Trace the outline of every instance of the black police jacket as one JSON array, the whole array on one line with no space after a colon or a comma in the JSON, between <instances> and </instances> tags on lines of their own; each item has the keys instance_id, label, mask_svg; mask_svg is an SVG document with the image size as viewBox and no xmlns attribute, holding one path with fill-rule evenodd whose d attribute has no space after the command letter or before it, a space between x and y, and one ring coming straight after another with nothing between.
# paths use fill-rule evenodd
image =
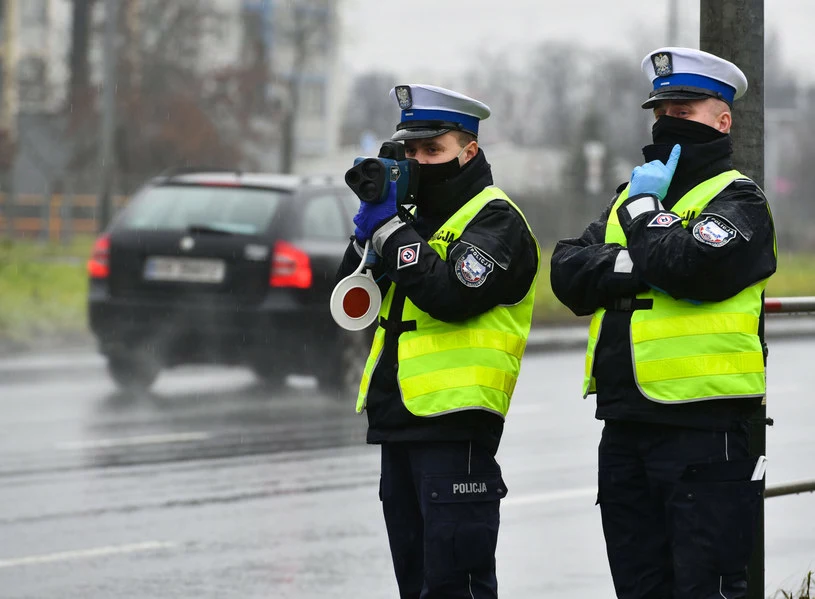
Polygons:
<instances>
[{"instance_id":1,"label":"black police jacket","mask_svg":"<svg viewBox=\"0 0 815 599\"><path fill-rule=\"evenodd\" d=\"M610 308L605 315L595 354L594 373L597 385L597 418L649 422L718 430L729 430L740 425L757 408L760 399L727 399L668 405L649 401L638 391L634 379L630 343L630 312L620 298L629 298L648 288L645 281L677 298L702 301L723 301L775 272L774 229L763 192L752 182L736 181L714 198L700 214L691 219L687 228L655 226L652 221L657 212L647 212L624 224L633 271L615 273L615 264L622 249L621 245L604 243L606 222L617 195L596 221L590 224L579 238L561 240L556 246L551 259L551 286L558 299L578 315L590 315L599 307ZM711 142L699 144L683 144L679 163L667 195L662 204L667 211L686 193L700 182L731 169L731 138L727 136ZM730 232L724 244L712 245L693 233L694 225L706 220ZM643 149L646 160L667 159L671 145L650 145ZM763 338L763 312L760 330Z\"/></svg>"},{"instance_id":2,"label":"black police jacket","mask_svg":"<svg viewBox=\"0 0 815 599\"><path fill-rule=\"evenodd\" d=\"M397 346L401 327L400 317L405 297L436 319L449 322L462 321L487 311L498 305L518 302L527 292L537 271L538 261L535 243L522 217L503 200L491 201L470 223L460 238L449 245L446 262L426 242L454 212L493 182L491 170L483 153L480 149L477 156L465 165L455 178L447 182L444 200L426 208L419 202L415 222L395 232L385 243L379 263L373 272L384 296L391 284L397 285L387 322L379 323L386 328L383 353L372 377L366 409L369 425L367 439L369 443L410 441L471 440L484 446L494 453L497 449L503 429L503 418L481 410L469 410L430 418L413 416L403 405L397 382ZM478 287L465 285L456 274L455 264L470 244L494 260L495 266ZM338 272L337 281L353 272L359 264L361 250L353 238ZM418 261L409 267L398 268L398 248L420 242Z\"/></svg>"}]
</instances>

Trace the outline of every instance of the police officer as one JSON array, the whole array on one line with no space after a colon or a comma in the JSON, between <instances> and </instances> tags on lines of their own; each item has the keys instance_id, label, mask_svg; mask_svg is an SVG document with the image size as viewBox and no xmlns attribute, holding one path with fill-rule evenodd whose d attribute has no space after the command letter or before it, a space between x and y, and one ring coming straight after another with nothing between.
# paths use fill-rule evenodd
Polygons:
<instances>
[{"instance_id":1,"label":"police officer","mask_svg":"<svg viewBox=\"0 0 815 599\"><path fill-rule=\"evenodd\" d=\"M775 233L768 204L760 187L731 166L732 102L747 91L747 79L734 64L708 53L686 48L662 48L648 54L641 65L654 87L643 108L654 110L653 144L642 148L646 163L635 168L601 216L577 238L559 241L551 259L551 283L556 296L577 315L592 314L583 393L597 393L596 417L605 421L599 448L598 497L611 572L618 598L731 599L745 596L746 572L760 499L760 481L749 482L757 459L748 455L747 421L765 396L765 356L763 338L763 293L768 278L776 271Z\"/></svg>"},{"instance_id":2,"label":"police officer","mask_svg":"<svg viewBox=\"0 0 815 599\"><path fill-rule=\"evenodd\" d=\"M538 245L519 208L493 182L490 166L478 144L479 123L491 113L485 104L456 92L429 85L399 85L389 92L401 109L401 121L391 139L404 142L406 156L419 162L419 184L412 216L397 208L399 197L380 204L362 202L354 221L357 227L338 274L338 279L350 274L359 264L365 242L369 239L379 259L373 273L384 295L370 357L362 377L356 411L368 413L367 443L382 445L380 493L400 597L407 598L479 599L497 597L495 554L499 522L499 501L508 493L495 458L530 328L539 258Z\"/></svg>"}]
</instances>

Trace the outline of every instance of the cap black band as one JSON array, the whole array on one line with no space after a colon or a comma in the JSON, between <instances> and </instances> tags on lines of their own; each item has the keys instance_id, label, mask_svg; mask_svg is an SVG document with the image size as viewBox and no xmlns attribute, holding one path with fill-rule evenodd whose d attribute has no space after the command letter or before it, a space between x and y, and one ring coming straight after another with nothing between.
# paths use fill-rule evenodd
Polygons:
<instances>
[{"instance_id":1,"label":"cap black band","mask_svg":"<svg viewBox=\"0 0 815 599\"><path fill-rule=\"evenodd\" d=\"M477 133L476 133L464 128L460 123L450 121L428 120L423 121L415 120L410 121L404 121L397 124L396 129L397 131L405 129L412 130L414 129L449 130L459 131L467 133L477 137Z\"/></svg>"},{"instance_id":2,"label":"cap black band","mask_svg":"<svg viewBox=\"0 0 815 599\"><path fill-rule=\"evenodd\" d=\"M672 86L654 90L649 93L649 102L653 101L657 101L661 99L671 99L669 94L676 93L685 93L694 94L707 97L712 97L724 101L732 108L732 104L724 95L719 92L709 89L690 86Z\"/></svg>"}]
</instances>

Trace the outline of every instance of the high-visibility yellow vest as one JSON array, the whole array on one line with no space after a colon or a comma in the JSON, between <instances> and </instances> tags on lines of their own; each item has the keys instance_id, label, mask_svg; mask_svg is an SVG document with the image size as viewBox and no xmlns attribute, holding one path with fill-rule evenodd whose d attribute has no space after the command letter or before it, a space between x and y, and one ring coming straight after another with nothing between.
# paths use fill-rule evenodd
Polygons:
<instances>
[{"instance_id":1,"label":"high-visibility yellow vest","mask_svg":"<svg viewBox=\"0 0 815 599\"><path fill-rule=\"evenodd\" d=\"M638 294L637 298L654 301L651 309L634 310L631 319L630 338L636 384L645 397L656 402L673 403L740 397L763 397L765 393L765 371L763 350L758 330L763 301L762 295L767 283L765 278L722 302L691 302L674 298L663 292L652 290ZM689 221L698 216L708 203L735 180L747 178L737 171L731 170L706 180L692 189L677 202L671 211L681 216L683 227L687 228ZM590 324L584 376L584 396L596 392L593 370L594 355L606 309L600 308L595 313ZM605 242L627 246L627 240L618 220L617 210L628 197L628 186L613 205L607 224Z\"/></svg>"},{"instance_id":2,"label":"high-visibility yellow vest","mask_svg":"<svg viewBox=\"0 0 815 599\"><path fill-rule=\"evenodd\" d=\"M404 405L413 414L419 416L435 416L460 410L479 409L506 416L520 369L520 365L530 331L537 274L523 299L515 305L500 305L465 321L451 323L434 319L405 298L401 321L416 321L416 330L402 332L398 340L397 380ZM463 206L436 231L428 243L445 260L449 244L459 238L469 223L490 201L501 199L507 202L526 220L522 213L503 191L493 186L486 188ZM356 408L359 413L365 409L371 378L384 348L385 329L380 326L375 334L370 354L363 373ZM381 304L380 318L388 318L396 287L392 284ZM539 265L540 250L535 239ZM389 315L395 321L400 315Z\"/></svg>"}]
</instances>

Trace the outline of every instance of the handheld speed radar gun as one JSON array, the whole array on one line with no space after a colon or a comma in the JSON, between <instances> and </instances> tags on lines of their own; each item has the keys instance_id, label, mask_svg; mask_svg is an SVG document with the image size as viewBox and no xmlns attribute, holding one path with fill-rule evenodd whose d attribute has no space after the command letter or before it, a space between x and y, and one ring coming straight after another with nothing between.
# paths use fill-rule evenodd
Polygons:
<instances>
[{"instance_id":1,"label":"handheld speed radar gun","mask_svg":"<svg viewBox=\"0 0 815 599\"><path fill-rule=\"evenodd\" d=\"M396 185L396 196L398 205L414 203L418 181L419 166L416 160L406 158L403 144L391 141L383 142L378 158L357 157L353 167L345 173L345 182L363 202L383 203L390 195L392 186ZM331 314L336 323L344 329L354 331L366 328L376 320L381 304L381 293L370 271L377 257L370 248L370 239L365 245L363 256L357 269L335 286L330 301Z\"/></svg>"},{"instance_id":2,"label":"handheld speed radar gun","mask_svg":"<svg viewBox=\"0 0 815 599\"><path fill-rule=\"evenodd\" d=\"M415 160L406 158L403 143L388 141L382 144L378 158L357 157L354 162L354 166L346 172L345 179L346 183L362 201L373 203L383 202L389 195L391 182L395 184L397 188L396 196L398 204L412 204L415 200L418 183L419 163Z\"/></svg>"}]
</instances>

